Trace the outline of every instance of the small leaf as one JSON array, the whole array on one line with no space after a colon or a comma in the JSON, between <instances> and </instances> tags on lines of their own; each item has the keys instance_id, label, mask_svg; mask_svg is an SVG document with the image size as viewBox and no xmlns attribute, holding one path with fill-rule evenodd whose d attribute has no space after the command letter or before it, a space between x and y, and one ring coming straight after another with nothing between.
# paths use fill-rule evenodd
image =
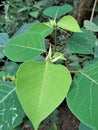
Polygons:
<instances>
[{"instance_id":1,"label":"small leaf","mask_svg":"<svg viewBox=\"0 0 98 130\"><path fill-rule=\"evenodd\" d=\"M73 17L69 15L66 16L63 17L63 19L62 17L58 23L57 22L58 27L62 27L60 28L64 29L74 32L82 32L77 22L74 17Z\"/></svg>"},{"instance_id":2,"label":"small leaf","mask_svg":"<svg viewBox=\"0 0 98 130\"><path fill-rule=\"evenodd\" d=\"M7 44L5 48L5 53L8 58L14 61L21 62L28 60L30 60L35 57L39 55L43 52L45 52L45 49L44 38L40 33L34 32L27 32L29 33L25 33L11 39Z\"/></svg>"},{"instance_id":3,"label":"small leaf","mask_svg":"<svg viewBox=\"0 0 98 130\"><path fill-rule=\"evenodd\" d=\"M23 119L24 115L24 113L22 109L22 107L21 107L16 94L16 89L14 85L9 82L6 82L0 81L0 130L11 130L21 123Z\"/></svg>"},{"instance_id":4,"label":"small leaf","mask_svg":"<svg viewBox=\"0 0 98 130\"><path fill-rule=\"evenodd\" d=\"M49 17L55 19L63 15L68 13L69 12L73 10L71 9L73 9L71 5L65 4L67 5L57 6L52 6L44 10L43 13L44 15Z\"/></svg>"},{"instance_id":5,"label":"small leaf","mask_svg":"<svg viewBox=\"0 0 98 130\"><path fill-rule=\"evenodd\" d=\"M52 58L51 62L56 62L58 60L66 60L66 59L62 53L60 52L55 52L53 56L53 60Z\"/></svg>"},{"instance_id":6,"label":"small leaf","mask_svg":"<svg viewBox=\"0 0 98 130\"><path fill-rule=\"evenodd\" d=\"M35 130L37 130L38 127L41 121L43 120L57 108L64 99L66 96L70 87L71 81L71 77L69 72L65 66L52 64L48 62L44 63L39 62L24 62L20 67L17 74L17 94L24 110L28 117L30 119L34 126Z\"/></svg>"},{"instance_id":7,"label":"small leaf","mask_svg":"<svg viewBox=\"0 0 98 130\"><path fill-rule=\"evenodd\" d=\"M32 10L34 11L30 12L30 16L35 17L33 18L38 18L39 12L39 10L34 10L36 11Z\"/></svg>"},{"instance_id":8,"label":"small leaf","mask_svg":"<svg viewBox=\"0 0 98 130\"><path fill-rule=\"evenodd\" d=\"M41 34L45 37L52 33L53 29L53 28L46 25L42 23L37 23L35 24L31 27L29 31L32 31L37 32Z\"/></svg>"},{"instance_id":9,"label":"small leaf","mask_svg":"<svg viewBox=\"0 0 98 130\"><path fill-rule=\"evenodd\" d=\"M84 20L84 26L85 28L90 30L94 32L98 32L98 26L94 23L88 20Z\"/></svg>"},{"instance_id":10,"label":"small leaf","mask_svg":"<svg viewBox=\"0 0 98 130\"><path fill-rule=\"evenodd\" d=\"M71 88L67 96L67 102L70 109L77 118L86 125L96 130L98 130L98 77L97 79L98 75L98 62L94 63L96 64L91 65L80 71L76 74L74 80L73 80Z\"/></svg>"}]
</instances>

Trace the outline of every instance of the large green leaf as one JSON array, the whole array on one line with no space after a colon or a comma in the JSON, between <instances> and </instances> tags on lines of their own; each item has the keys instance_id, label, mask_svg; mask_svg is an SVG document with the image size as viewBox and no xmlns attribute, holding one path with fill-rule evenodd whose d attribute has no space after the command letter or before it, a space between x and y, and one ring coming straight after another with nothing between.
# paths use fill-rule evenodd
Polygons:
<instances>
[{"instance_id":1,"label":"large green leaf","mask_svg":"<svg viewBox=\"0 0 98 130\"><path fill-rule=\"evenodd\" d=\"M84 27L94 32L98 32L98 26L94 23L88 20L84 20Z\"/></svg>"},{"instance_id":2,"label":"large green leaf","mask_svg":"<svg viewBox=\"0 0 98 130\"><path fill-rule=\"evenodd\" d=\"M70 109L76 116L76 117L80 119L79 120L88 126L94 129L94 130L98 130L98 62L96 63L92 65L91 65L83 70L80 71L76 74L74 79L70 90L67 97L67 102Z\"/></svg>"},{"instance_id":3,"label":"large green leaf","mask_svg":"<svg viewBox=\"0 0 98 130\"><path fill-rule=\"evenodd\" d=\"M38 126L42 120L44 120L50 113L54 111L57 106L63 101L67 94L70 87L71 81L71 77L69 72L66 67L65 67L61 65L56 65L46 62L48 63L36 62L26 62L21 65L17 74L17 93L20 101L25 112L29 118L32 122L34 126L35 130L37 130Z\"/></svg>"},{"instance_id":4,"label":"large green leaf","mask_svg":"<svg viewBox=\"0 0 98 130\"><path fill-rule=\"evenodd\" d=\"M41 34L45 37L52 33L53 29L53 27L48 26L42 23L37 23L35 24L31 27L29 31L32 31L37 32Z\"/></svg>"},{"instance_id":5,"label":"large green leaf","mask_svg":"<svg viewBox=\"0 0 98 130\"><path fill-rule=\"evenodd\" d=\"M73 32L82 32L77 22L73 16L67 15L68 16L64 16L64 17L59 20L61 21L58 21L57 25L62 28Z\"/></svg>"},{"instance_id":6,"label":"large green leaf","mask_svg":"<svg viewBox=\"0 0 98 130\"><path fill-rule=\"evenodd\" d=\"M11 130L21 123L23 119L24 115L24 113L20 104L17 97L16 92L16 87L12 84L10 82L6 82L0 81L0 130Z\"/></svg>"},{"instance_id":7,"label":"large green leaf","mask_svg":"<svg viewBox=\"0 0 98 130\"><path fill-rule=\"evenodd\" d=\"M83 32L81 33L74 33L74 34L67 42L67 48L73 53L88 54L94 54L93 48L94 48L96 40L96 36L91 32L90 32L87 30L83 30Z\"/></svg>"},{"instance_id":8,"label":"large green leaf","mask_svg":"<svg viewBox=\"0 0 98 130\"><path fill-rule=\"evenodd\" d=\"M8 58L14 61L21 62L28 60L30 60L35 57L39 55L43 52L45 51L45 47L44 40L43 36L39 33L35 32L27 32L29 33L22 34L16 37L11 39L8 43L5 48L5 53Z\"/></svg>"},{"instance_id":9,"label":"large green leaf","mask_svg":"<svg viewBox=\"0 0 98 130\"><path fill-rule=\"evenodd\" d=\"M67 5L57 6L52 6L44 10L43 13L44 15L49 17L55 19L71 11L73 10L71 9L73 9L71 5L65 4Z\"/></svg>"}]
</instances>

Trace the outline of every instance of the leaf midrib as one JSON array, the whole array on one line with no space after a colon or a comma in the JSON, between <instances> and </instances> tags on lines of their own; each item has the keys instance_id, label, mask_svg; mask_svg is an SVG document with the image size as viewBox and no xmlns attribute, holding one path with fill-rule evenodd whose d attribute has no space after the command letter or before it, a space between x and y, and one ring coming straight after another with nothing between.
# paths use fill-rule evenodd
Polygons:
<instances>
[{"instance_id":1,"label":"leaf midrib","mask_svg":"<svg viewBox=\"0 0 98 130\"><path fill-rule=\"evenodd\" d=\"M3 101L4 103L4 99L5 100L17 89L15 88L9 92L0 102L0 105Z\"/></svg>"},{"instance_id":2,"label":"leaf midrib","mask_svg":"<svg viewBox=\"0 0 98 130\"><path fill-rule=\"evenodd\" d=\"M44 50L36 48L35 48L24 46L17 45L13 44L14 45L10 44L10 46L15 46L28 49L35 50L44 51Z\"/></svg>"},{"instance_id":3,"label":"leaf midrib","mask_svg":"<svg viewBox=\"0 0 98 130\"><path fill-rule=\"evenodd\" d=\"M48 62L46 62L44 71L42 83L41 87L40 91L41 90L39 98L37 111L36 116L35 123L37 119L38 121L38 118L37 118L39 114L39 112L40 108L39 110L40 106L42 97L44 88L46 86L44 85L45 81L44 83L46 76L47 70Z\"/></svg>"}]
</instances>

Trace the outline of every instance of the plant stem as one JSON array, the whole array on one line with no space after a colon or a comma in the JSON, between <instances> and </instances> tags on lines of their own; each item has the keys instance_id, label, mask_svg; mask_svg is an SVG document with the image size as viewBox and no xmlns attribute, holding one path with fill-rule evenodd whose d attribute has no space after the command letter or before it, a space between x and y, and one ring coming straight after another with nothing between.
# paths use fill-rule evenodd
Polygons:
<instances>
[{"instance_id":1,"label":"plant stem","mask_svg":"<svg viewBox=\"0 0 98 130\"><path fill-rule=\"evenodd\" d=\"M95 9L97 2L97 0L95 0L93 7L92 12L90 19L91 23L92 22L94 14Z\"/></svg>"},{"instance_id":2,"label":"plant stem","mask_svg":"<svg viewBox=\"0 0 98 130\"><path fill-rule=\"evenodd\" d=\"M54 39L55 49L56 52L56 50L57 38L57 27L55 27L54 35Z\"/></svg>"}]
</instances>

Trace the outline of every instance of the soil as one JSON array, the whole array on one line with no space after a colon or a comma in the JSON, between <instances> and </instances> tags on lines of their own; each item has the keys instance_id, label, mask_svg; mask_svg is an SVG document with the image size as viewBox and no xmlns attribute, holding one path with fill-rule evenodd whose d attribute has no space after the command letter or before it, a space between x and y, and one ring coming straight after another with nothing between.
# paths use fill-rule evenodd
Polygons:
<instances>
[{"instance_id":1,"label":"soil","mask_svg":"<svg viewBox=\"0 0 98 130\"><path fill-rule=\"evenodd\" d=\"M67 106L65 101L58 107L58 111L59 111L57 115L58 121L57 119L56 127L57 125L57 130L78 130L79 126L79 121L71 112ZM51 125L51 124L49 121L48 123L44 124L46 123L42 123L40 126L39 130L49 130L49 129ZM25 124L22 126L22 130L34 130L27 125L27 124Z\"/></svg>"}]
</instances>

